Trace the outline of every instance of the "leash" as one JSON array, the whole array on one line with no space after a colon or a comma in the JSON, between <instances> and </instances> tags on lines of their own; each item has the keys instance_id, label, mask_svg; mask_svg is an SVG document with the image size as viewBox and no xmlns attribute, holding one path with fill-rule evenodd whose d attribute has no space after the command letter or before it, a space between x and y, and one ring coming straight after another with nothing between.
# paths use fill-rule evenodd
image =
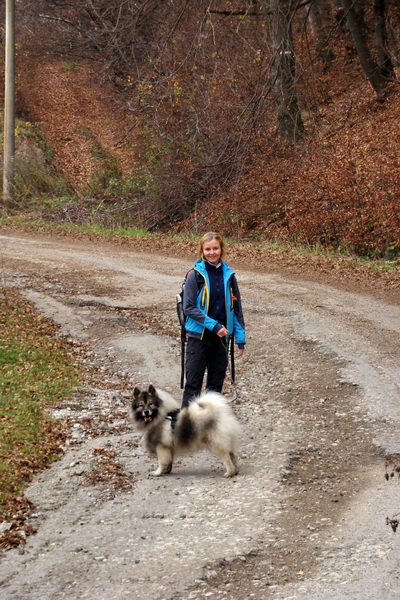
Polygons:
<instances>
[{"instance_id":1,"label":"leash","mask_svg":"<svg viewBox=\"0 0 400 600\"><path fill-rule=\"evenodd\" d=\"M221 345L222 344L227 355L228 361L229 363L230 361L231 383L234 384L235 382L235 369L234 346L234 336L233 334L228 337L228 340L226 344L222 338L220 338Z\"/></svg>"},{"instance_id":2,"label":"leash","mask_svg":"<svg viewBox=\"0 0 400 600\"><path fill-rule=\"evenodd\" d=\"M230 358L231 383L233 387L234 391L234 395L233 400L236 400L238 396L237 390L235 382L235 367L234 350L235 352L234 343L234 335L229 336L227 344L224 343L223 339L220 338L220 341L224 348L228 358L228 363Z\"/></svg>"}]
</instances>

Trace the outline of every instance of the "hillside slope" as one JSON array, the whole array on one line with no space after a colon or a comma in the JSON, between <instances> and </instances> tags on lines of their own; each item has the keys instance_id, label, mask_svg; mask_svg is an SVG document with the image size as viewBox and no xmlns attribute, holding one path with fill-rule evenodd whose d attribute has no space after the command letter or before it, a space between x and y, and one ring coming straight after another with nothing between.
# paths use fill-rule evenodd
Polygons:
<instances>
[{"instance_id":1,"label":"hillside slope","mask_svg":"<svg viewBox=\"0 0 400 600\"><path fill-rule=\"evenodd\" d=\"M198 232L214 227L234 238L297 240L301 243L354 250L358 253L396 258L400 250L400 94L398 85L394 83L386 103L377 103L373 91L356 65L343 69L343 56L320 81L320 91L325 90L317 114L305 113L307 136L305 141L293 146L280 141L270 129L260 132L239 178L222 189L204 189L191 215L183 221L167 222L168 228ZM142 165L148 161L146 144L151 143L142 136L143 121L121 92L104 79L99 63L64 59L31 53L26 49L18 55L18 111L28 119L38 123L55 154L57 167L79 195L91 195L103 201L114 182L123 177L129 182L126 195L135 203L141 193L147 204L154 202L154 213L158 214L164 203L156 184L147 198L148 180L140 178ZM159 144L164 143L160 134Z\"/></svg>"},{"instance_id":2,"label":"hillside slope","mask_svg":"<svg viewBox=\"0 0 400 600\"><path fill-rule=\"evenodd\" d=\"M370 253L375 247L386 248L387 257L398 250L400 237L400 96L397 88L383 105L376 102L373 91L365 81L350 87L333 103L322 107L317 123L309 126L311 133L306 142L295 147L282 145L271 150L266 139L260 138L258 153L252 157L251 165L246 174L213 204L212 209L203 215L205 228L215 224L229 230L230 235L295 239L305 243L354 248L361 253Z\"/></svg>"},{"instance_id":3,"label":"hillside slope","mask_svg":"<svg viewBox=\"0 0 400 600\"><path fill-rule=\"evenodd\" d=\"M135 117L131 112L122 109L119 97L114 87L101 79L96 64L85 61L75 61L43 56L26 51L18 55L17 66L18 113L39 125L54 152L57 167L77 192L87 190L91 180L99 170L109 164L114 163L122 174L130 173L131 165L135 158L132 141L137 125Z\"/></svg>"}]
</instances>

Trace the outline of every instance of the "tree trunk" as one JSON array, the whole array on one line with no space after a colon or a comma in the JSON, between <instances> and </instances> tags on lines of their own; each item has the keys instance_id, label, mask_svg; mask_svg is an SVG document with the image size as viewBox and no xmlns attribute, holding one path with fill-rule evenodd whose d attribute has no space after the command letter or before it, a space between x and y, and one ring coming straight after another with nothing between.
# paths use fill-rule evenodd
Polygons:
<instances>
[{"instance_id":1,"label":"tree trunk","mask_svg":"<svg viewBox=\"0 0 400 600\"><path fill-rule=\"evenodd\" d=\"M364 25L363 14L362 10L360 11L360 5L357 5L358 0L342 0L346 20L362 67L368 79L376 93L378 101L383 101L387 93L387 80L383 75L378 65L373 59L367 44Z\"/></svg>"},{"instance_id":2,"label":"tree trunk","mask_svg":"<svg viewBox=\"0 0 400 600\"><path fill-rule=\"evenodd\" d=\"M329 31L326 24L330 16L330 7L326 0L311 0L308 10L308 17L313 35L318 45L318 51L323 61L328 65L332 62L334 55L329 43Z\"/></svg>"},{"instance_id":3,"label":"tree trunk","mask_svg":"<svg viewBox=\"0 0 400 600\"><path fill-rule=\"evenodd\" d=\"M273 79L273 87L279 130L282 136L290 142L297 142L304 134L304 126L299 107L296 88L296 68L291 26L291 21L293 14L293 0L272 0L271 4L273 11L272 21L273 25L272 33L274 50Z\"/></svg>"},{"instance_id":4,"label":"tree trunk","mask_svg":"<svg viewBox=\"0 0 400 600\"><path fill-rule=\"evenodd\" d=\"M394 69L390 54L388 50L388 40L386 24L386 4L385 0L374 0L374 20L379 66L384 77L388 79L394 78Z\"/></svg>"}]
</instances>

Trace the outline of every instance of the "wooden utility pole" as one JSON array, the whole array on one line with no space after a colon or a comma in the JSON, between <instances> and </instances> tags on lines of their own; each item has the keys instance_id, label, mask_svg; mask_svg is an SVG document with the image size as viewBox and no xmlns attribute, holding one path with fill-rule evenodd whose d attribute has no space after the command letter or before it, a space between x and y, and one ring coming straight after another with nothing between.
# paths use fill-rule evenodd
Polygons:
<instances>
[{"instance_id":1,"label":"wooden utility pole","mask_svg":"<svg viewBox=\"0 0 400 600\"><path fill-rule=\"evenodd\" d=\"M4 152L3 175L3 194L5 206L13 199L14 177L15 134L15 12L14 0L6 0L6 18L5 25L6 41L5 64L5 95L4 118Z\"/></svg>"}]
</instances>

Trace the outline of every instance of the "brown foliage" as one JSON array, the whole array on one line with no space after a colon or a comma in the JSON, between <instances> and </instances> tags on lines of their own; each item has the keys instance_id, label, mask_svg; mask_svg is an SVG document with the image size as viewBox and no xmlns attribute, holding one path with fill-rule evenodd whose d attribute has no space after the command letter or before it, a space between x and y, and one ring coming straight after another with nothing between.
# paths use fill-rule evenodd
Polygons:
<instances>
[{"instance_id":1,"label":"brown foliage","mask_svg":"<svg viewBox=\"0 0 400 600\"><path fill-rule=\"evenodd\" d=\"M307 6L296 10L293 19L293 40L296 57L296 87L306 134L294 147L277 138L275 109L272 95L274 60L268 14L270 2L212 2L187 2L124 2L122 14L117 10L120 3L91 0L74 5L42 0L38 5L42 15L48 10L45 26L61 27L70 47L62 46L62 51L100 61L88 70L86 61L75 74L63 75L54 62L36 70L32 54L29 71L21 72L20 84L27 110L41 122L55 150L59 165L81 194L98 166L93 162L94 146L118 164L120 177L128 177L130 184L121 197L121 208L135 224L139 221L151 229L177 227L200 231L211 226L229 235L293 239L305 243L350 248L361 254L394 255L398 252L399 234L398 87L393 82L390 95L383 106L376 105L374 92L366 79L348 31L333 2L327 1L330 8L317 38L307 18ZM398 70L400 9L391 3L387 5L388 48ZM375 58L372 2L366 2L367 42ZM97 189L91 214L98 202L107 204L111 192L105 168L103 196ZM39 35L29 42L40 53ZM321 53L321 30L328 37ZM36 82L29 88L27 82L33 72ZM52 53L60 52L60 44L51 46ZM65 113L65 106L72 103L73 110ZM74 220L77 212L71 211L67 218ZM101 82L99 64L105 66ZM35 25L40 32L40 22L35 15Z\"/></svg>"},{"instance_id":2,"label":"brown foliage","mask_svg":"<svg viewBox=\"0 0 400 600\"><path fill-rule=\"evenodd\" d=\"M201 216L203 228L213 227L221 228L234 237L253 236L290 240L312 245L321 244L326 247L351 249L361 254L387 253L390 258L390 249L398 247L400 236L400 162L398 150L400 135L400 108L398 97L394 96L371 113L372 95L366 88L364 98L358 93L349 94L342 102L324 110L318 130L307 146L289 146L285 149L265 146L265 140L260 137L258 153L246 176L229 190L229 194L221 194Z\"/></svg>"}]
</instances>

